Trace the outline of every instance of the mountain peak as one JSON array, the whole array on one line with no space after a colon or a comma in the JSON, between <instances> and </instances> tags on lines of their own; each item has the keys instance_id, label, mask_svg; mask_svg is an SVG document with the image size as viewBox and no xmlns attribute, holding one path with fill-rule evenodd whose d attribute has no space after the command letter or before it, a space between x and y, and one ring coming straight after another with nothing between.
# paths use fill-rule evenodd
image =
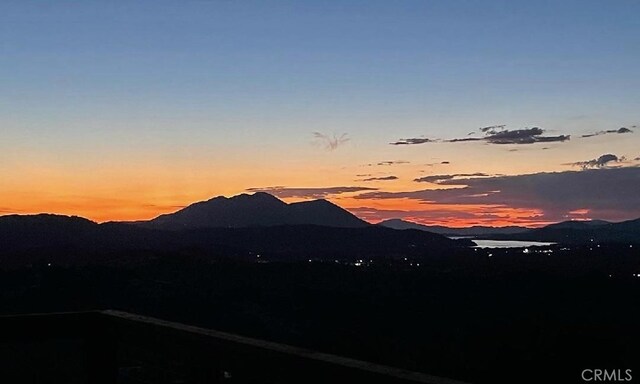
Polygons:
<instances>
[{"instance_id":1,"label":"mountain peak","mask_svg":"<svg viewBox=\"0 0 640 384\"><path fill-rule=\"evenodd\" d=\"M293 203L294 204L314 205L317 206L331 206L338 207L337 205L325 199L314 199L316 200L301 201L303 202Z\"/></svg>"},{"instance_id":2,"label":"mountain peak","mask_svg":"<svg viewBox=\"0 0 640 384\"><path fill-rule=\"evenodd\" d=\"M316 225L334 227L361 227L369 225L347 211L324 199L288 204L267 192L256 192L252 194L245 193L228 198L221 196L202 202L195 203L172 214L162 215L146 223L147 226L171 229L207 228L220 227L231 227L235 228L244 227L290 225Z\"/></svg>"},{"instance_id":3,"label":"mountain peak","mask_svg":"<svg viewBox=\"0 0 640 384\"><path fill-rule=\"evenodd\" d=\"M258 191L260 192L255 192L252 194L248 194L244 193L236 196L232 198L242 197L246 197L247 198L264 200L281 201L283 201L273 195L266 192Z\"/></svg>"},{"instance_id":4,"label":"mountain peak","mask_svg":"<svg viewBox=\"0 0 640 384\"><path fill-rule=\"evenodd\" d=\"M230 197L222 196L217 196L205 201L195 203L190 205L206 203L220 203L233 201L236 202L258 201L269 202L277 202L287 204L275 196L270 194L266 192L256 192L251 194L245 193L240 194Z\"/></svg>"}]
</instances>

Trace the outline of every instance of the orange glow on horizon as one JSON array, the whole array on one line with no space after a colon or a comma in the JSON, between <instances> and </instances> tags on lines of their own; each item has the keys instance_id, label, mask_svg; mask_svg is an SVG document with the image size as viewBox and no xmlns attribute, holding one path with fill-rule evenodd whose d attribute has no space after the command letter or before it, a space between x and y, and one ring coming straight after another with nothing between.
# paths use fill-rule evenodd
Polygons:
<instances>
[{"instance_id":1,"label":"orange glow on horizon","mask_svg":"<svg viewBox=\"0 0 640 384\"><path fill-rule=\"evenodd\" d=\"M498 227L505 226L522 226L535 228L553 223L539 218L543 215L540 210L489 205L451 204L426 203L415 200L403 199L368 200L354 199L346 199L340 200L340 205L363 219L372 223L376 223L391 218L398 218L424 225L439 225L458 228L477 225ZM389 213L384 211L391 211L391 217L384 217Z\"/></svg>"},{"instance_id":2,"label":"orange glow on horizon","mask_svg":"<svg viewBox=\"0 0 640 384\"><path fill-rule=\"evenodd\" d=\"M394 199L374 200L356 199L351 197L330 200L364 220L374 223L393 217L426 225L440 225L452 227L466 227L475 225L496 226L518 225L532 227L537 227L550 223L536 219L542 214L539 210L480 205L462 205L427 203L409 199ZM199 198L186 197L169 199L141 199L153 203L143 202L133 198L103 197L90 198L84 197L72 199L44 199L40 201L28 199L21 200L15 207L0 207L0 214L26 214L49 213L80 216L97 222L149 220L162 214L175 212L195 202L209 199L214 196ZM306 199L293 198L284 200L288 202L302 201Z\"/></svg>"}]
</instances>

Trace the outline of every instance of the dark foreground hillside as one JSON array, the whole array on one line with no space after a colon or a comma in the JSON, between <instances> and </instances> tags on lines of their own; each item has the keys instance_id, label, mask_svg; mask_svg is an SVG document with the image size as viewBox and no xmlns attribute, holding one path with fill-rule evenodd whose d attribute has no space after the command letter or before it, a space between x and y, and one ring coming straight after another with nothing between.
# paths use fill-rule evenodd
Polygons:
<instances>
[{"instance_id":1,"label":"dark foreground hillside","mask_svg":"<svg viewBox=\"0 0 640 384\"><path fill-rule=\"evenodd\" d=\"M192 252L132 253L127 256L136 262L62 267L44 264L0 272L0 313L14 313L113 308L295 345L477 383L511 382L526 383L553 382L581 382L580 373L585 368L629 368L640 373L640 330L637 326L640 320L640 279L632 275L640 272L640 259L632 247L604 247L598 248L555 249L555 254L506 250L498 252L457 250L448 256L421 260L420 267L412 260L356 266L332 262L242 262L219 258L203 258Z\"/></svg>"},{"instance_id":2,"label":"dark foreground hillside","mask_svg":"<svg viewBox=\"0 0 640 384\"><path fill-rule=\"evenodd\" d=\"M312 225L294 225L260 226L236 228L209 228L178 230L152 229L124 223L110 223L98 224L82 218L42 214L27 216L5 216L0 218L0 268L18 268L39 263L62 265L98 264L120 262L127 263L136 261L140 253L156 254L186 251L209 259L216 256L238 260L252 260L305 261L309 259L350 261L363 259L376 260L430 257L469 247L473 242L465 239L453 240L441 235L415 230L400 231L378 226L351 227L347 228Z\"/></svg>"}]
</instances>

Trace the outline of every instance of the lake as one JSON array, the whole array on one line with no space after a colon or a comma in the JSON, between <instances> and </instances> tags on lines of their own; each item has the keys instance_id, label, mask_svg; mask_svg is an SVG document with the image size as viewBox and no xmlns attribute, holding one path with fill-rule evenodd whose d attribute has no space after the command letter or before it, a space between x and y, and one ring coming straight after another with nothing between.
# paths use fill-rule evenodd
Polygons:
<instances>
[{"instance_id":1,"label":"lake","mask_svg":"<svg viewBox=\"0 0 640 384\"><path fill-rule=\"evenodd\" d=\"M556 243L548 242L522 241L502 240L480 240L472 239L472 241L476 243L476 247L481 248L518 248L534 246L550 246Z\"/></svg>"}]
</instances>

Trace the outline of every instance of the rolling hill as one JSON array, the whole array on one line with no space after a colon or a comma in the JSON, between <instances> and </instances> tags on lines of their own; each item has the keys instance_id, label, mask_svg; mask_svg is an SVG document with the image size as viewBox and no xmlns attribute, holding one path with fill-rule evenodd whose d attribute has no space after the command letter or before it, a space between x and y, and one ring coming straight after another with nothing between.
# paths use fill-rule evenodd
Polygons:
<instances>
[{"instance_id":1,"label":"rolling hill","mask_svg":"<svg viewBox=\"0 0 640 384\"><path fill-rule=\"evenodd\" d=\"M501 227L475 226L463 228L457 228L442 226L427 226L400 219L390 219L378 223L378 225L395 229L403 230L406 229L415 229L450 236L479 236L501 234L511 234L524 232L528 230L527 228L515 226Z\"/></svg>"}]
</instances>

